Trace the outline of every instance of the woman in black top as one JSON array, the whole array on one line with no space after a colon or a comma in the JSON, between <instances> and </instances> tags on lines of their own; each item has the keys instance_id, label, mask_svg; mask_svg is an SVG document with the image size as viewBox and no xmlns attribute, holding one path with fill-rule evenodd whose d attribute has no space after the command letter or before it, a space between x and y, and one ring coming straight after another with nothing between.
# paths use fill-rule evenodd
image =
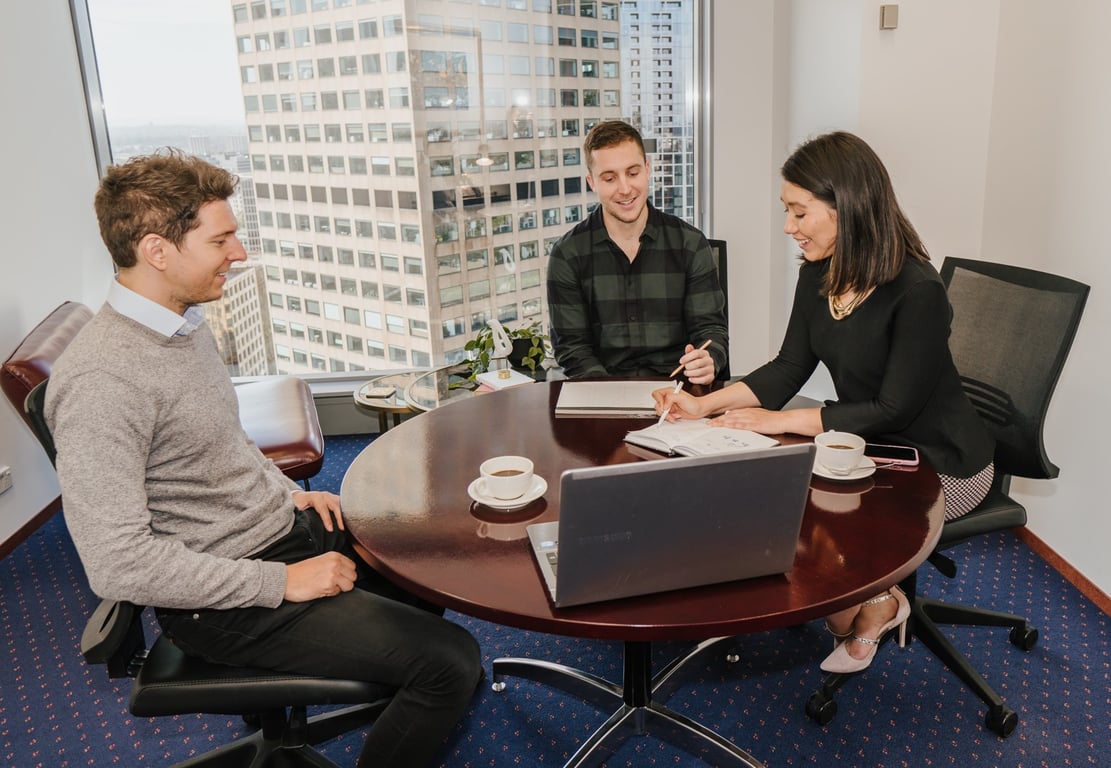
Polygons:
<instances>
[{"instance_id":1,"label":"woman in black top","mask_svg":"<svg viewBox=\"0 0 1111 768\"><path fill-rule=\"evenodd\" d=\"M993 441L964 393L947 345L952 312L944 287L918 235L899 207L886 168L868 145L853 134L839 132L822 135L801 145L782 167L782 198L787 216L784 231L800 245L802 259L792 312L778 357L729 387L699 398L667 388L655 392L658 412L670 407L670 418L696 418L719 413L710 423L768 434L791 433L812 436L829 429L856 433L876 442L898 442L916 447L938 472L945 494L947 520L966 514L985 497L993 477ZM898 628L901 642L910 605L896 587L827 619L827 627L837 640L835 650L821 665L826 671L853 672L868 666L883 635ZM779 410L806 382L820 361L830 372L839 400L822 408Z\"/></svg>"}]
</instances>

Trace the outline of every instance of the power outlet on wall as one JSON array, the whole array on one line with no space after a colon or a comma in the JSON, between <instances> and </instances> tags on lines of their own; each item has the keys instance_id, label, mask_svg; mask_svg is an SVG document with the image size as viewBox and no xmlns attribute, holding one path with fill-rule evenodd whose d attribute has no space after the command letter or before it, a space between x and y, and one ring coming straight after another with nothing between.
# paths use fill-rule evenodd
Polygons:
<instances>
[{"instance_id":1,"label":"power outlet on wall","mask_svg":"<svg viewBox=\"0 0 1111 768\"><path fill-rule=\"evenodd\" d=\"M12 483L11 470L9 466L0 466L0 494L8 490L12 487Z\"/></svg>"}]
</instances>

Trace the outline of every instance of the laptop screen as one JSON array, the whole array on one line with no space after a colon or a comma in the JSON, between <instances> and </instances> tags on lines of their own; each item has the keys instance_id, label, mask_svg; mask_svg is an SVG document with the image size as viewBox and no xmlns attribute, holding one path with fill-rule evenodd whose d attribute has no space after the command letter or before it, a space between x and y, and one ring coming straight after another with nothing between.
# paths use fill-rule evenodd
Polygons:
<instances>
[{"instance_id":1,"label":"laptop screen","mask_svg":"<svg viewBox=\"0 0 1111 768\"><path fill-rule=\"evenodd\" d=\"M808 492L814 449L811 443L742 453L671 459L568 470L561 477L560 520L528 528L532 542L547 542L544 553L537 556L550 561L551 541L558 539L555 604L563 606L786 572L792 566Z\"/></svg>"}]
</instances>

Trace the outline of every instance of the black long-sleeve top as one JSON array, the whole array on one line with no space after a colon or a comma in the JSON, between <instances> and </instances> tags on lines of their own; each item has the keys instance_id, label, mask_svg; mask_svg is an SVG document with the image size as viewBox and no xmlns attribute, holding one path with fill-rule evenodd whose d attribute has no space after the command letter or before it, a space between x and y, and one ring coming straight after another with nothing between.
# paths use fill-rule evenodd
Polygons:
<instances>
[{"instance_id":1,"label":"black long-sleeve top","mask_svg":"<svg viewBox=\"0 0 1111 768\"><path fill-rule=\"evenodd\" d=\"M853 432L874 441L890 441L915 446L938 472L959 478L970 477L984 468L993 458L994 442L963 391L948 346L952 310L939 275L929 262L908 261L894 281L880 286L844 320L834 320L820 289L829 265L827 260L801 266L792 311L781 349L777 357L744 378L764 408L779 409L805 384L820 360L829 370L839 399L821 409L822 428Z\"/></svg>"}]
</instances>

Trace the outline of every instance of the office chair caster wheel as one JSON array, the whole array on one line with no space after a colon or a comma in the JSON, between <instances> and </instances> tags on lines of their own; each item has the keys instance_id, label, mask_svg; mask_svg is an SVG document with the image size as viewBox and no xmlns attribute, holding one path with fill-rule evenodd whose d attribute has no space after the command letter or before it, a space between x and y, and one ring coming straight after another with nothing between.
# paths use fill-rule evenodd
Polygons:
<instances>
[{"instance_id":1,"label":"office chair caster wheel","mask_svg":"<svg viewBox=\"0 0 1111 768\"><path fill-rule=\"evenodd\" d=\"M506 688L506 682L499 680L495 680L491 685L491 690L496 693L502 693Z\"/></svg>"},{"instance_id":2,"label":"office chair caster wheel","mask_svg":"<svg viewBox=\"0 0 1111 768\"><path fill-rule=\"evenodd\" d=\"M820 691L813 694L807 702L805 709L806 715L811 719L823 726L828 725L836 715L837 711L837 704L835 700L824 691Z\"/></svg>"},{"instance_id":3,"label":"office chair caster wheel","mask_svg":"<svg viewBox=\"0 0 1111 768\"><path fill-rule=\"evenodd\" d=\"M1011 643L1017 647L1025 651L1031 650L1036 644L1039 636L1037 629L1029 625L1022 627L1016 627L1012 628L1009 637Z\"/></svg>"},{"instance_id":4,"label":"office chair caster wheel","mask_svg":"<svg viewBox=\"0 0 1111 768\"><path fill-rule=\"evenodd\" d=\"M725 659L727 663L731 664L735 664L740 661L740 657L739 653L735 651L731 651L725 655Z\"/></svg>"},{"instance_id":5,"label":"office chair caster wheel","mask_svg":"<svg viewBox=\"0 0 1111 768\"><path fill-rule=\"evenodd\" d=\"M985 727L990 730L995 732L1000 736L1005 738L1011 734L1017 728L1018 722L1017 714L1003 703L990 708L986 714L985 719Z\"/></svg>"}]
</instances>

